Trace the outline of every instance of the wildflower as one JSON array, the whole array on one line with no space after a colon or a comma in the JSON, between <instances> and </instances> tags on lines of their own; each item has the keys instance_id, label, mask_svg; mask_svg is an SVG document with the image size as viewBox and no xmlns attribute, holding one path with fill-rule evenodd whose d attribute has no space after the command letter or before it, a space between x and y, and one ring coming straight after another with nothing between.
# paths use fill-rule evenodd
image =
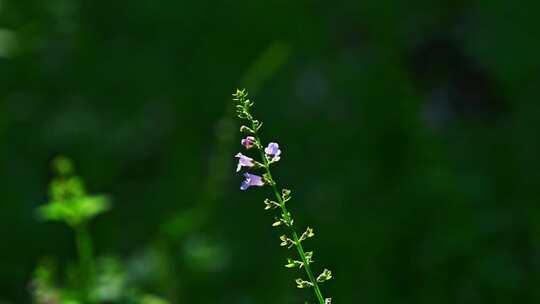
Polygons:
<instances>
[{"instance_id":1,"label":"wildflower","mask_svg":"<svg viewBox=\"0 0 540 304\"><path fill-rule=\"evenodd\" d=\"M276 162L280 160L280 157L281 151L279 148L279 144L277 143L271 142L273 143L269 143L265 150L266 155L271 162Z\"/></svg>"},{"instance_id":2,"label":"wildflower","mask_svg":"<svg viewBox=\"0 0 540 304\"><path fill-rule=\"evenodd\" d=\"M239 159L236 172L238 172L240 171L242 167L246 167L250 168L256 165L253 159L249 157L242 154L243 153L238 153L235 157L239 158Z\"/></svg>"},{"instance_id":3,"label":"wildflower","mask_svg":"<svg viewBox=\"0 0 540 304\"><path fill-rule=\"evenodd\" d=\"M240 190L246 190L251 186L263 186L264 184L262 177L257 175L248 173L244 173L244 180L241 184Z\"/></svg>"},{"instance_id":4,"label":"wildflower","mask_svg":"<svg viewBox=\"0 0 540 304\"><path fill-rule=\"evenodd\" d=\"M296 247L298 253L297 258L299 259L288 258L285 267L290 268L304 269L309 279L309 282L300 278L296 280L297 288L313 288L314 293L318 300L318 304L331 304L331 298L324 298L318 285L332 278L332 273L327 268L317 277L315 277L311 268L313 261L313 251L305 251L302 242L309 238L313 237L314 233L312 227L307 227L306 231L299 236L296 229L293 225L293 218L285 203L291 199L291 191L284 188L280 194L276 183L272 176L269 165L279 161L281 155L281 151L278 143L272 142L265 147L262 143L258 135L262 123L254 118L251 112L254 102L247 99L247 91L238 89L232 98L239 103L236 105L237 113L239 118L248 122L251 127L243 126L240 129L241 133L245 133L245 138L241 139L241 144L247 149L256 148L254 149L261 153L262 158L261 163L240 153L235 156L239 158L237 171L240 171L243 167L264 169L260 176L249 173L244 173L244 179L240 187L241 190L246 190L252 186L261 186L266 185L270 187L275 195L276 201L272 201L269 199L264 200L265 210L274 209L280 209L282 212L280 217L276 217L272 226L285 226L289 233L285 234L280 237L280 246L291 248Z\"/></svg>"},{"instance_id":5,"label":"wildflower","mask_svg":"<svg viewBox=\"0 0 540 304\"><path fill-rule=\"evenodd\" d=\"M251 136L247 136L247 137L241 140L241 144L247 149L249 149L253 147L255 143L256 140L255 137Z\"/></svg>"}]
</instances>

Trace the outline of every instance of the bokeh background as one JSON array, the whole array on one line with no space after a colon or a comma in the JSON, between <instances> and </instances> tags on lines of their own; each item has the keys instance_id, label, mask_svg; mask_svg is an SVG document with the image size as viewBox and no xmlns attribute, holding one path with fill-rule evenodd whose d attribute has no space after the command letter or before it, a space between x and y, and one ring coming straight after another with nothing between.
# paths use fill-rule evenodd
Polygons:
<instances>
[{"instance_id":1,"label":"bokeh background","mask_svg":"<svg viewBox=\"0 0 540 304\"><path fill-rule=\"evenodd\" d=\"M146 290L174 303L302 303L312 295L294 287L295 274L282 268L287 253L277 245L279 233L269 227L273 217L262 210L265 190L238 191L241 177L233 171L240 138L230 95L237 87L247 87L256 103L256 114L265 123L264 139L280 141L284 155L275 173L279 182L295 191L291 207L300 225L314 225L317 236L308 245L315 250L316 269L326 266L333 270L336 278L322 288L337 303L537 303L540 299L540 179L539 152L540 22L536 1L297 1L154 1L0 0L0 303L30 303L32 274L44 257L56 262L61 274L77 259L72 233L65 225L37 221L34 210L46 202L51 158L62 153L72 158L91 193L109 193L115 207L91 223L97 257L110 259L130 279Z\"/></svg>"}]
</instances>

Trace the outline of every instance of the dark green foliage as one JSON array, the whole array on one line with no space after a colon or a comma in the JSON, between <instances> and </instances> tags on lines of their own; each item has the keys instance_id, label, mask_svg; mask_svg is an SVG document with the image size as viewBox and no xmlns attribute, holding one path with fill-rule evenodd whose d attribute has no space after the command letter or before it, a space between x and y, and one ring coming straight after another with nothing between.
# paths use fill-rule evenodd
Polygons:
<instances>
[{"instance_id":1,"label":"dark green foliage","mask_svg":"<svg viewBox=\"0 0 540 304\"><path fill-rule=\"evenodd\" d=\"M288 151L274 175L294 187L295 212L303 215L299 226L315 223L317 237L309 241L317 249L315 263L322 260L336 278L324 286L336 303L534 303L540 301L538 259L540 240L540 156L539 47L540 20L536 1L299 1L134 1L2 0L0 4L0 207L0 303L30 303L29 280L43 256L56 261L58 275L69 273L78 252L70 229L58 223L38 221L34 211L48 201L49 163L59 153L72 157L89 193L108 193L115 207L95 218L90 227L96 257L115 255L142 289L176 303L302 303L306 296L289 287L295 276L274 266L286 263L286 255L276 245L256 193L240 194L231 156L238 140L230 88L247 87L257 104L257 111ZM264 253L264 263L247 248L255 248Z\"/></svg>"}]
</instances>

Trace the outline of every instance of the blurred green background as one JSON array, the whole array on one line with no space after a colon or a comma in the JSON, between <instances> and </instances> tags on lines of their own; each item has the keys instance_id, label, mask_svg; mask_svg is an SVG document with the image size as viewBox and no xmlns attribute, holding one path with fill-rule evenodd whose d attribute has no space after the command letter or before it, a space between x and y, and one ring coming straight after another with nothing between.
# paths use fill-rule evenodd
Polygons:
<instances>
[{"instance_id":1,"label":"blurred green background","mask_svg":"<svg viewBox=\"0 0 540 304\"><path fill-rule=\"evenodd\" d=\"M294 287L295 274L282 268L287 253L279 246L278 233L270 228L272 217L262 210L265 192L260 189L239 193L240 176L233 172L240 139L230 94L238 87L247 87L257 104L255 111L265 125L263 138L280 142L284 154L275 174L279 182L295 191L291 207L300 225L314 225L317 235L308 245L315 250L316 269L327 265L336 277L322 288L337 303L537 303L540 299L540 177L539 152L540 22L536 1L269 1L152 1L0 0L0 303L30 303L32 273L43 258L54 261L62 274L77 260L72 232L63 224L38 222L34 210L48 201L46 188L51 179L50 160L60 153L71 157L91 193L106 193L112 197L113 209L91 223L97 256L121 263L125 275L142 289L175 303L304 303L312 294Z\"/></svg>"}]
</instances>

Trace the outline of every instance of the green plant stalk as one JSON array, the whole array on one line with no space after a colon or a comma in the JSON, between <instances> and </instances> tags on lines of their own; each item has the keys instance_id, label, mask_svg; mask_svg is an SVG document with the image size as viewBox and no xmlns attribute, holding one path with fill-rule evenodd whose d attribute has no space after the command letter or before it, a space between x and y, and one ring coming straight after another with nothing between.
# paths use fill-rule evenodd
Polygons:
<instances>
[{"instance_id":1,"label":"green plant stalk","mask_svg":"<svg viewBox=\"0 0 540 304\"><path fill-rule=\"evenodd\" d=\"M84 222L74 227L75 231L76 244L79 261L80 273L81 279L81 283L84 293L85 298L88 298L88 292L90 288L90 284L92 280L94 268L93 261L93 254L92 243L89 231L87 226Z\"/></svg>"},{"instance_id":2,"label":"green plant stalk","mask_svg":"<svg viewBox=\"0 0 540 304\"><path fill-rule=\"evenodd\" d=\"M304 250L295 228L293 224L289 228L291 231L293 239L298 253L301 259L304 264L304 268L308 277L310 281L313 285L312 287L317 298L320 304L324 304L325 302L324 298L321 292L317 281L305 256ZM256 140L256 146L260 153L263 161L263 165L268 176L272 182L271 186L285 218L288 222L290 219L290 214L287 209L283 200L278 190L275 182L271 174L268 161L266 157L262 148L261 143L259 136L257 132L257 128L252 119L250 118L252 126L253 134Z\"/></svg>"}]
</instances>

